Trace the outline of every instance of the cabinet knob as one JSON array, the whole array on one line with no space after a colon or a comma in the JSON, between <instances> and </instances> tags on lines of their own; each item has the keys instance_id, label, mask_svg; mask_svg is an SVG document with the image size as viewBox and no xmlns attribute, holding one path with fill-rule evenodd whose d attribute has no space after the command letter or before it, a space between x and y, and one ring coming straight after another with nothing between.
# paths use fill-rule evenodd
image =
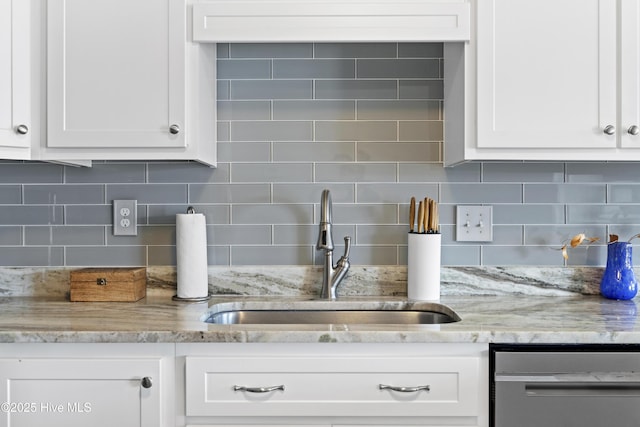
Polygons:
<instances>
[{"instance_id":1,"label":"cabinet knob","mask_svg":"<svg viewBox=\"0 0 640 427\"><path fill-rule=\"evenodd\" d=\"M639 134L640 134L640 127L637 126L637 125L633 125L628 128L628 133L635 136Z\"/></svg>"},{"instance_id":2,"label":"cabinet knob","mask_svg":"<svg viewBox=\"0 0 640 427\"><path fill-rule=\"evenodd\" d=\"M179 125L175 124L174 124L170 126L169 130L171 134L178 134L180 131L180 129Z\"/></svg>"},{"instance_id":3,"label":"cabinet knob","mask_svg":"<svg viewBox=\"0 0 640 427\"><path fill-rule=\"evenodd\" d=\"M152 387L152 378L150 377L143 377L141 381L141 383L142 387L147 389Z\"/></svg>"},{"instance_id":4,"label":"cabinet knob","mask_svg":"<svg viewBox=\"0 0 640 427\"><path fill-rule=\"evenodd\" d=\"M28 133L29 130L27 126L23 124L16 126L15 131L19 134L24 135Z\"/></svg>"},{"instance_id":5,"label":"cabinet knob","mask_svg":"<svg viewBox=\"0 0 640 427\"><path fill-rule=\"evenodd\" d=\"M614 135L616 130L614 125L609 125L604 128L603 132L608 135Z\"/></svg>"}]
</instances>

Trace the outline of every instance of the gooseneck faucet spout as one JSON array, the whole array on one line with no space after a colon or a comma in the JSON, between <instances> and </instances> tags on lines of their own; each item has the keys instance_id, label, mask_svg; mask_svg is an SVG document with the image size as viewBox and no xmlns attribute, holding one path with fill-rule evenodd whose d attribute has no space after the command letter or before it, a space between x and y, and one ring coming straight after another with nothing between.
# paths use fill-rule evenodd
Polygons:
<instances>
[{"instance_id":1,"label":"gooseneck faucet spout","mask_svg":"<svg viewBox=\"0 0 640 427\"><path fill-rule=\"evenodd\" d=\"M334 246L332 232L332 203L330 191L326 189L322 191L321 201L319 231L318 240L316 248L323 251L325 255L323 273L323 279L321 293L321 298L332 300L337 298L336 292L339 285L344 278L350 266L349 258L350 244L351 238L348 236L344 237L345 245L345 250L344 255L340 258L335 266L333 264L333 254Z\"/></svg>"}]
</instances>

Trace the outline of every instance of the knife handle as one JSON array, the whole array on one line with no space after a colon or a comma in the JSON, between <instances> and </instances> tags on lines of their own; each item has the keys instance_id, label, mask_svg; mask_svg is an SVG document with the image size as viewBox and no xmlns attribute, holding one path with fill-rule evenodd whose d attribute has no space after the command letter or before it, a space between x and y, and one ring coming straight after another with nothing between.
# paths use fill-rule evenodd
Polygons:
<instances>
[{"instance_id":1,"label":"knife handle","mask_svg":"<svg viewBox=\"0 0 640 427\"><path fill-rule=\"evenodd\" d=\"M425 196L424 203L425 216L424 221L424 230L426 234L430 231L431 219L432 212L431 211L431 199Z\"/></svg>"},{"instance_id":2,"label":"knife handle","mask_svg":"<svg viewBox=\"0 0 640 427\"><path fill-rule=\"evenodd\" d=\"M416 211L415 213L416 208L415 203L415 197L411 197L410 206L410 214L409 212L410 218L410 232L413 233L414 231L415 217Z\"/></svg>"},{"instance_id":3,"label":"knife handle","mask_svg":"<svg viewBox=\"0 0 640 427\"><path fill-rule=\"evenodd\" d=\"M422 234L424 226L425 210L425 206L424 206L422 201L419 202L418 213L418 217L417 232Z\"/></svg>"},{"instance_id":4,"label":"knife handle","mask_svg":"<svg viewBox=\"0 0 640 427\"><path fill-rule=\"evenodd\" d=\"M439 219L438 204L437 204L434 199L433 204L433 216L432 220L433 228L434 233L439 233Z\"/></svg>"}]
</instances>

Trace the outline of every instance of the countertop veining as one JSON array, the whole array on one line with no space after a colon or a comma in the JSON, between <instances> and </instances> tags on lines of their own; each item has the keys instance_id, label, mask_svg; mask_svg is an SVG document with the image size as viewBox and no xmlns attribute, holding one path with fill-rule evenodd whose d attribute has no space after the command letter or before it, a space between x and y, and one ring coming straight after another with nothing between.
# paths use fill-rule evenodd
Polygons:
<instances>
[{"instance_id":1,"label":"countertop veining","mask_svg":"<svg viewBox=\"0 0 640 427\"><path fill-rule=\"evenodd\" d=\"M0 342L167 342L272 342L455 343L640 343L640 329L635 301L611 301L598 296L598 285L602 272L602 268L560 267L443 267L441 271L441 302L455 311L463 319L459 322L439 325L357 325L332 324L310 325L212 325L204 322L205 313L221 302L227 307L240 308L248 304L254 307L275 302L294 307L310 303L320 289L321 276L319 267L246 266L229 268L209 267L209 290L215 297L208 302L188 303L173 301L176 290L174 267L147 267L147 297L135 303L69 302L69 270L38 268L0 268ZM382 301L386 304L410 305L406 298L406 266L374 267L354 266L339 290L339 301L362 302Z\"/></svg>"},{"instance_id":2,"label":"countertop veining","mask_svg":"<svg viewBox=\"0 0 640 427\"><path fill-rule=\"evenodd\" d=\"M0 299L0 342L286 342L441 343L485 343L492 342L517 343L640 343L640 326L637 320L637 309L634 301L612 301L596 296L541 297L537 296L455 296L443 297L440 302L455 310L462 318L460 322L438 325L215 325L203 321L209 306L225 302L240 308L248 301L255 305L273 299L265 297L217 297L208 302L187 304L173 301L168 295L152 296L135 303L72 303L63 298L9 297ZM407 299L393 297L377 298L352 298L350 301L384 301L390 304L405 304ZM294 304L308 299L280 297L276 301Z\"/></svg>"}]
</instances>

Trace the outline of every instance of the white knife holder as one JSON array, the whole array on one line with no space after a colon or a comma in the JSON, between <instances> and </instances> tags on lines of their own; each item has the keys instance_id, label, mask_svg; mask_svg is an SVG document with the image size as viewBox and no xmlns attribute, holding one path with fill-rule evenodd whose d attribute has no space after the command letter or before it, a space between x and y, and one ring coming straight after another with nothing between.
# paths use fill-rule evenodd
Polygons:
<instances>
[{"instance_id":1,"label":"white knife holder","mask_svg":"<svg viewBox=\"0 0 640 427\"><path fill-rule=\"evenodd\" d=\"M441 253L441 235L435 233L431 234L425 233L408 233L408 281L407 293L408 299L415 300L440 300L440 275Z\"/></svg>"}]
</instances>

